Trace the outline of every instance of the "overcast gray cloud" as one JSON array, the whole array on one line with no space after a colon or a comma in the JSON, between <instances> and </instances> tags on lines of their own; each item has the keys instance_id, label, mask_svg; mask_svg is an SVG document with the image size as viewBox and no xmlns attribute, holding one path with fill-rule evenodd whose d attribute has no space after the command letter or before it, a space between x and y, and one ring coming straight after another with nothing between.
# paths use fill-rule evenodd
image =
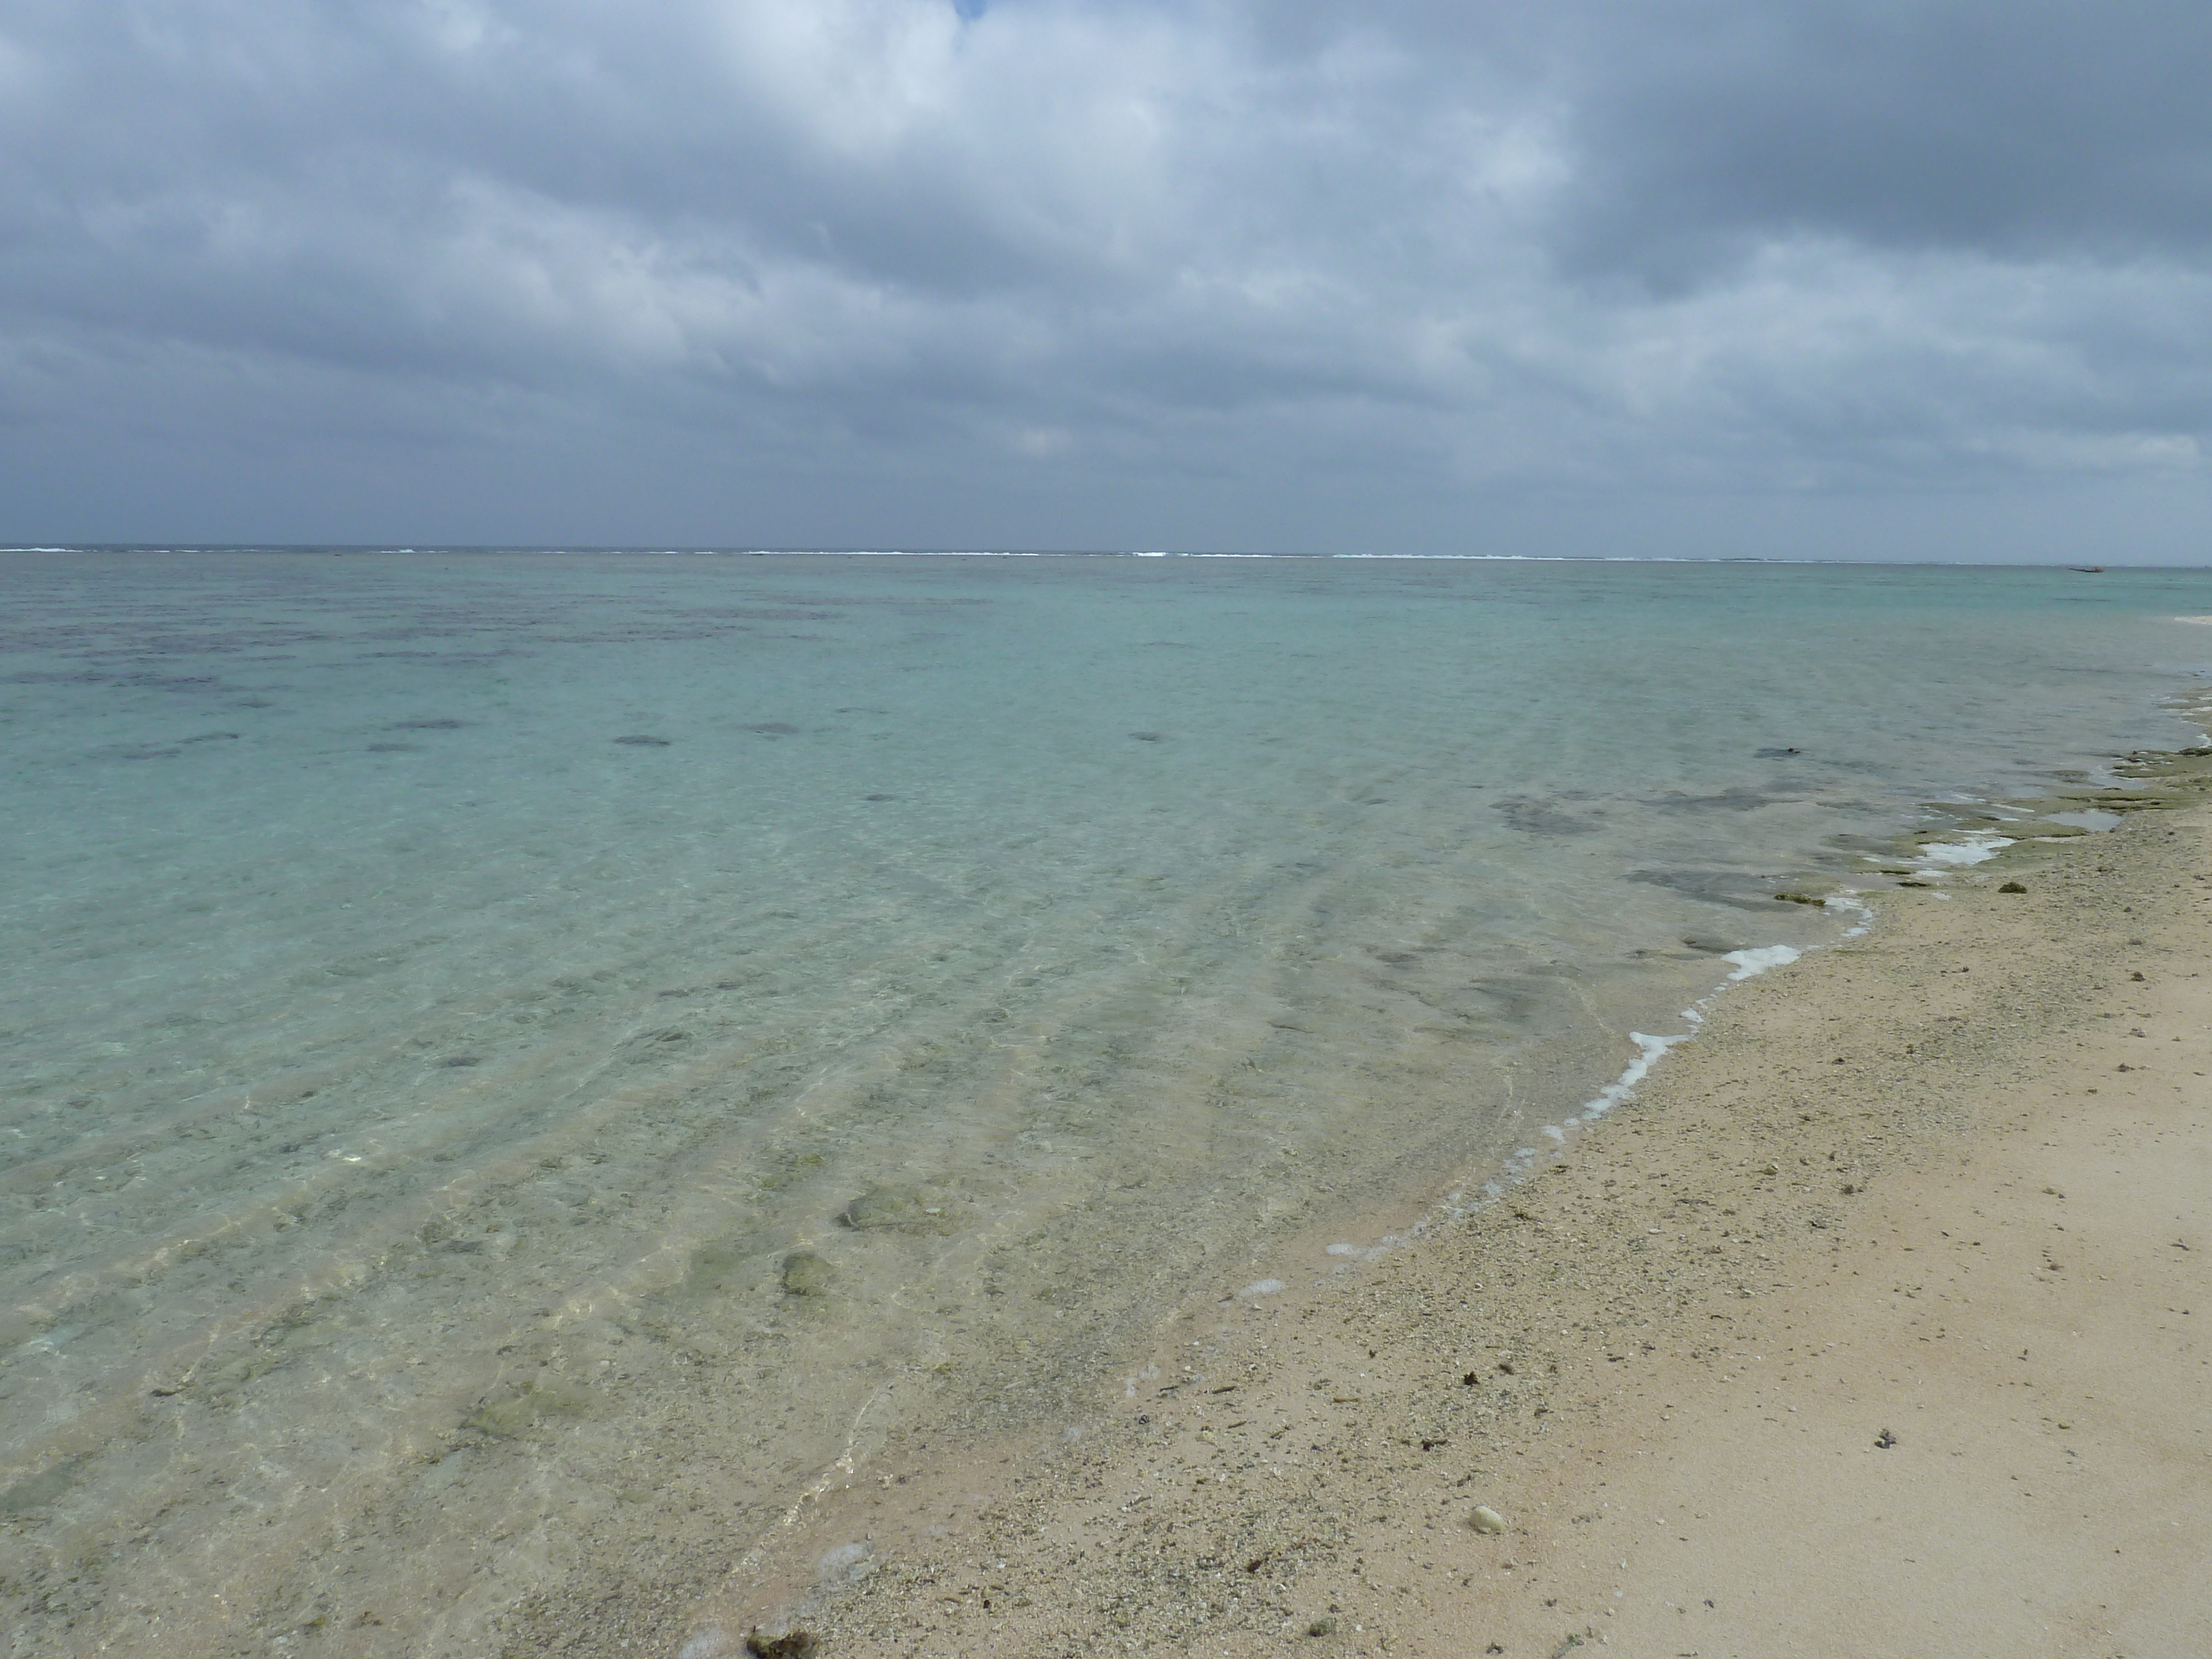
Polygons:
<instances>
[{"instance_id":1,"label":"overcast gray cloud","mask_svg":"<svg viewBox=\"0 0 2212 1659\"><path fill-rule=\"evenodd\" d=\"M1133 0L0 0L0 536L1305 548L1334 550L2208 558L2205 447L2212 415L2212 19L2202 4L1697 0L1339 6Z\"/></svg>"}]
</instances>

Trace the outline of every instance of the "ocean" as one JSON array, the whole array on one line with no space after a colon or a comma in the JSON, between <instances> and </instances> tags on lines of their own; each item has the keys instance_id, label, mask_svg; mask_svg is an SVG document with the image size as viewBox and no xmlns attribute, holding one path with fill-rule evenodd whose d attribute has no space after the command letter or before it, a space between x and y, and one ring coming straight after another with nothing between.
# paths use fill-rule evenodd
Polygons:
<instances>
[{"instance_id":1,"label":"ocean","mask_svg":"<svg viewBox=\"0 0 2212 1659\"><path fill-rule=\"evenodd\" d=\"M1486 1194L1585 1121L1586 1105L1735 973L1838 939L1859 917L1844 890L1896 880L1899 837L2106 774L2115 754L2204 741L2180 709L2212 670L2211 571L1428 560L797 556L279 549L0 551L0 1599L15 1652L478 1654L505 1617L562 1583L586 1538L678 1596L735 1563L810 1491L920 1433L1015 1434L1071 1421L1178 1308L1336 1273Z\"/></svg>"}]
</instances>

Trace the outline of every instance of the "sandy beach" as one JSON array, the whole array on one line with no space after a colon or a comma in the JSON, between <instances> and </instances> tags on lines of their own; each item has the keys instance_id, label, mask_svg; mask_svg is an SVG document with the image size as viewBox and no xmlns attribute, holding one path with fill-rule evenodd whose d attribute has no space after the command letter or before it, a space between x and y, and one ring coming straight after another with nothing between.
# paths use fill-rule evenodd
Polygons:
<instances>
[{"instance_id":1,"label":"sandy beach","mask_svg":"<svg viewBox=\"0 0 2212 1659\"><path fill-rule=\"evenodd\" d=\"M1302 1239L1189 1310L1121 1375L1097 1379L1091 1412L1018 1443L918 1436L842 1474L690 1619L684 1659L747 1651L825 1655L1348 1654L1559 1656L1579 1645L1702 1658L1891 1653L2138 1657L2212 1650L2212 1604L2202 1592L2212 1518L2212 1237L2203 1224L2212 1181L2212 776L2201 756L2147 766L2157 801L2108 834L2020 844L1935 886L1879 892L1870 933L1736 988L1635 1094L1499 1202L1367 1260Z\"/></svg>"}]
</instances>

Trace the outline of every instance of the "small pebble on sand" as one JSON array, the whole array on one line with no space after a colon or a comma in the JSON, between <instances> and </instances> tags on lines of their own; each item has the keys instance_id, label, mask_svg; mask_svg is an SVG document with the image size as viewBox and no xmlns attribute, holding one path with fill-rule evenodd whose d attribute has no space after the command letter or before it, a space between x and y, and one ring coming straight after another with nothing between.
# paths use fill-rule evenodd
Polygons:
<instances>
[{"instance_id":1,"label":"small pebble on sand","mask_svg":"<svg viewBox=\"0 0 2212 1659\"><path fill-rule=\"evenodd\" d=\"M1476 1532L1486 1534L1502 1534L1505 1529L1505 1521L1498 1512L1486 1505L1477 1505L1473 1513L1470 1524Z\"/></svg>"}]
</instances>

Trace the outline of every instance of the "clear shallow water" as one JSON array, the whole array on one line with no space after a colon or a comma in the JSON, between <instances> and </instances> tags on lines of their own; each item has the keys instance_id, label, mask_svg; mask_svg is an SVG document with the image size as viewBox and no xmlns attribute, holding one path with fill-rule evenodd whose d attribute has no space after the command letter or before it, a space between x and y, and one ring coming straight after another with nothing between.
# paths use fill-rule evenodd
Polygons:
<instances>
[{"instance_id":1,"label":"clear shallow water","mask_svg":"<svg viewBox=\"0 0 2212 1659\"><path fill-rule=\"evenodd\" d=\"M1928 799L2031 794L2117 750L2193 738L2160 704L2212 663L2208 574L1408 562L296 554L3 554L0 1113L0 1580L20 1650L264 1651L279 1637L337 1652L483 1651L488 1621L633 1538L672 1582L724 1567L811 1481L927 1415L1013 1423L1082 1391L1174 1305L1257 1279L1273 1242L1480 1176L1620 1071L1647 1030L1725 978L1723 948L1821 942L1838 924L1768 896L1796 872L1847 872Z\"/></svg>"}]
</instances>

